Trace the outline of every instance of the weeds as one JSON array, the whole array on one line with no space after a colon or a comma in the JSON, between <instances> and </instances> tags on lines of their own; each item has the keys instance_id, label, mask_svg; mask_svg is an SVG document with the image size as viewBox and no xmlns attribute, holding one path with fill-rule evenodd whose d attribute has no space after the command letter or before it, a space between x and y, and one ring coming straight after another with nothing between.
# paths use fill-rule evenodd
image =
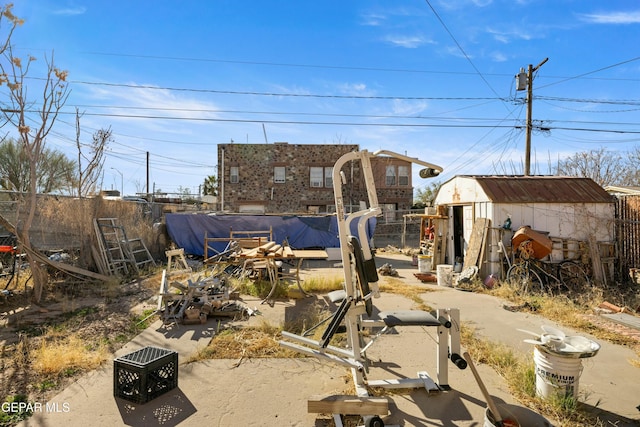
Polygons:
<instances>
[{"instance_id":1,"label":"weeds","mask_svg":"<svg viewBox=\"0 0 640 427\"><path fill-rule=\"evenodd\" d=\"M86 371L94 369L101 365L110 355L105 345L87 345L87 343L74 335L58 340L55 336L42 339L40 346L35 349L32 354L32 368L37 375L43 375L64 376L65 373L71 372Z\"/></svg>"}]
</instances>

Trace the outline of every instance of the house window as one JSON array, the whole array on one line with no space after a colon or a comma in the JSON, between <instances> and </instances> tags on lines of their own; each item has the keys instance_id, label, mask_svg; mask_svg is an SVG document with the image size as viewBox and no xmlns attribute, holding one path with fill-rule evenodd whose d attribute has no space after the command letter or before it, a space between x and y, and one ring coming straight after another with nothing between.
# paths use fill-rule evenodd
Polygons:
<instances>
[{"instance_id":1,"label":"house window","mask_svg":"<svg viewBox=\"0 0 640 427\"><path fill-rule=\"evenodd\" d=\"M322 188L320 187L333 188L333 176L332 178L333 171L333 167L317 167L313 166L315 167L310 167L310 187L315 188Z\"/></svg>"},{"instance_id":2,"label":"house window","mask_svg":"<svg viewBox=\"0 0 640 427\"><path fill-rule=\"evenodd\" d=\"M333 187L333 167L331 166L329 167L325 167L324 170L324 186L329 188Z\"/></svg>"},{"instance_id":3,"label":"house window","mask_svg":"<svg viewBox=\"0 0 640 427\"><path fill-rule=\"evenodd\" d=\"M398 184L401 186L408 186L409 184L409 170L408 166L398 166Z\"/></svg>"},{"instance_id":4,"label":"house window","mask_svg":"<svg viewBox=\"0 0 640 427\"><path fill-rule=\"evenodd\" d=\"M396 184L396 175L395 166L393 165L387 165L386 168L385 178L385 182L386 186L395 186Z\"/></svg>"},{"instance_id":5,"label":"house window","mask_svg":"<svg viewBox=\"0 0 640 427\"><path fill-rule=\"evenodd\" d=\"M323 168L321 167L310 167L310 187L315 188L319 188L323 186Z\"/></svg>"},{"instance_id":6,"label":"house window","mask_svg":"<svg viewBox=\"0 0 640 427\"><path fill-rule=\"evenodd\" d=\"M274 167L274 183L284 183L286 182L285 175L285 169L287 169L283 166L276 166L278 167Z\"/></svg>"},{"instance_id":7,"label":"house window","mask_svg":"<svg viewBox=\"0 0 640 427\"><path fill-rule=\"evenodd\" d=\"M231 166L230 169L230 183L238 183L239 181L239 167L237 166Z\"/></svg>"}]
</instances>

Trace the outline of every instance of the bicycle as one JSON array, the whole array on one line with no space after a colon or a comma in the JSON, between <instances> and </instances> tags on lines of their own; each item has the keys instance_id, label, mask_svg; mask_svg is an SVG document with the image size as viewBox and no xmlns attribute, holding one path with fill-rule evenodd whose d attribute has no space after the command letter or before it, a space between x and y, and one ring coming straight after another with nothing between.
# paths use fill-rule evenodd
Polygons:
<instances>
[{"instance_id":1,"label":"bicycle","mask_svg":"<svg viewBox=\"0 0 640 427\"><path fill-rule=\"evenodd\" d=\"M545 293L558 293L563 290L575 293L582 291L583 287L589 284L590 280L585 271L579 263L573 260L566 260L558 262L543 261L532 257L532 251L530 245L530 241L524 241L518 249L520 254L520 261L512 265L507 272L506 280L514 284L523 293L536 292Z\"/></svg>"}]
</instances>

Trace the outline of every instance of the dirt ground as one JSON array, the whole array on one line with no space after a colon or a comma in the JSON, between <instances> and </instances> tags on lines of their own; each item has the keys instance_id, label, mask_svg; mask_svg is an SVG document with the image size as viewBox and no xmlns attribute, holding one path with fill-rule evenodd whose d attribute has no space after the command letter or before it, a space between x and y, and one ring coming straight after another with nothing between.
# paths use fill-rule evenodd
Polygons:
<instances>
[{"instance_id":1,"label":"dirt ground","mask_svg":"<svg viewBox=\"0 0 640 427\"><path fill-rule=\"evenodd\" d=\"M18 290L0 300L0 350L2 354L0 365L0 393L3 399L7 396L18 395L28 395L30 399L46 399L58 392L84 372L81 368L58 375L39 376L30 366L30 353L39 346L42 338L48 331L60 331L62 335L77 334L88 346L106 342L109 351L114 352L137 334L136 321L142 314L142 304L152 299L157 292L159 277L151 277L124 284L99 285L93 284L72 284L61 282L52 284L43 301L39 304L31 303L23 291Z\"/></svg>"}]
</instances>

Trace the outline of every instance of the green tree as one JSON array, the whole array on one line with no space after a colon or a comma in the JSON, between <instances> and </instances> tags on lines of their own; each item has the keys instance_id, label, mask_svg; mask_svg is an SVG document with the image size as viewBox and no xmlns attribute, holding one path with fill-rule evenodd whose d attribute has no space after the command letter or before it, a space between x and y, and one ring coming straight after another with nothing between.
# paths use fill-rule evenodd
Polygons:
<instances>
[{"instance_id":1,"label":"green tree","mask_svg":"<svg viewBox=\"0 0 640 427\"><path fill-rule=\"evenodd\" d=\"M218 190L218 185L216 176L212 175L210 175L205 178L203 185L203 195L208 195L217 196Z\"/></svg>"},{"instance_id":2,"label":"green tree","mask_svg":"<svg viewBox=\"0 0 640 427\"><path fill-rule=\"evenodd\" d=\"M36 164L36 193L51 193L68 189L74 182L74 175L75 163L66 157L62 152L45 148L40 155ZM21 192L29 192L31 187L30 174L30 164L29 157L20 143L12 139L7 139L0 144L0 186L6 190Z\"/></svg>"},{"instance_id":3,"label":"green tree","mask_svg":"<svg viewBox=\"0 0 640 427\"><path fill-rule=\"evenodd\" d=\"M422 189L417 187L414 199L414 204L413 208L423 208L429 206L433 206L433 201L437 192L443 184L439 182L432 182L427 186Z\"/></svg>"}]
</instances>

